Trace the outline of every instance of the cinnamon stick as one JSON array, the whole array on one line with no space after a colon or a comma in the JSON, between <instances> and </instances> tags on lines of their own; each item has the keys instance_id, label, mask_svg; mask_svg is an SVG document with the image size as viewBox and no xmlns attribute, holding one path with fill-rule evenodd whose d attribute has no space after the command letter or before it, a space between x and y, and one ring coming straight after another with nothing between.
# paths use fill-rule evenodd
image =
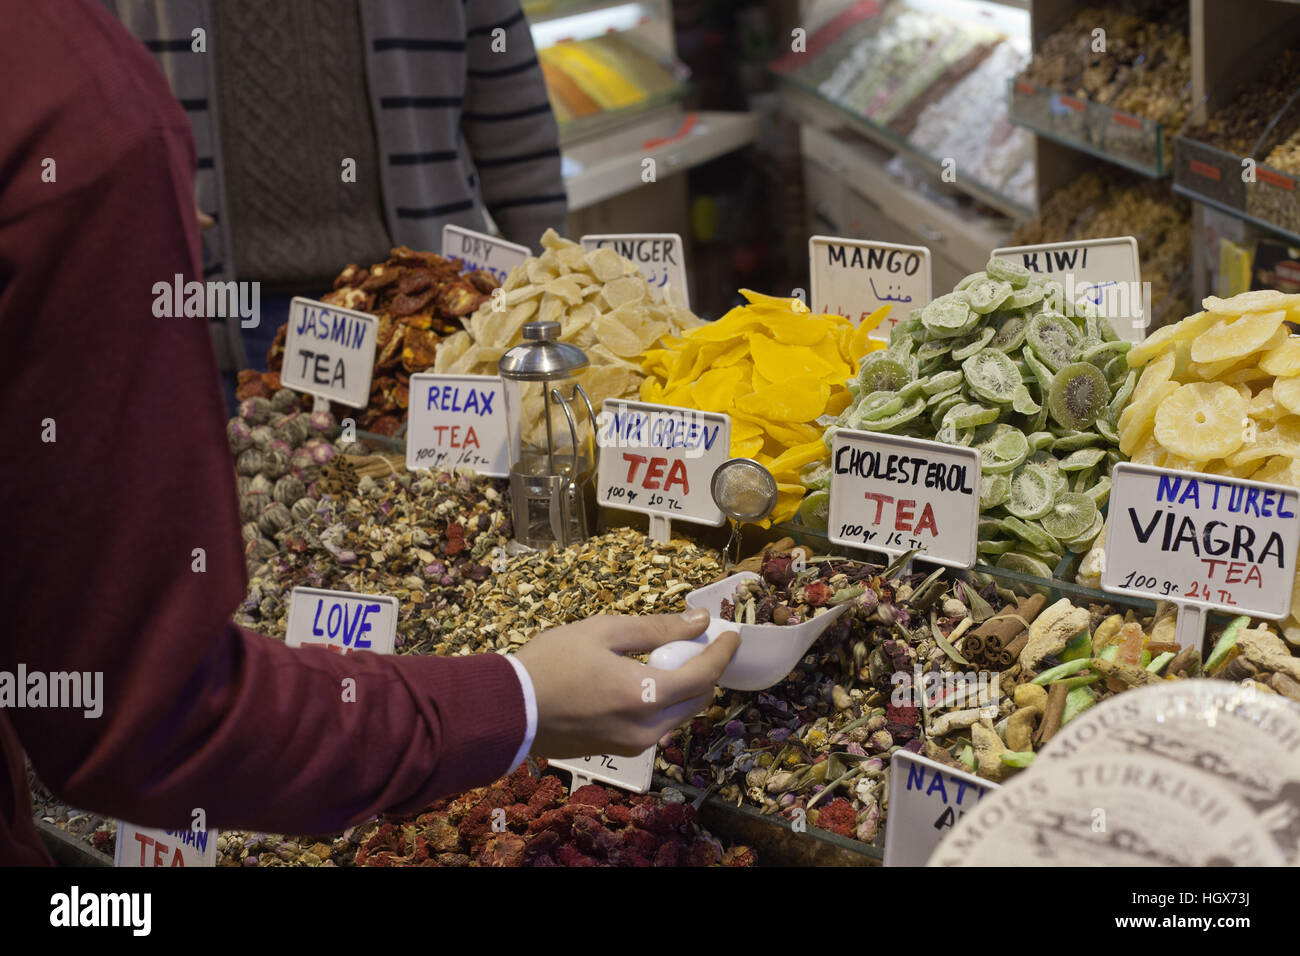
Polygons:
<instances>
[{"instance_id":1,"label":"cinnamon stick","mask_svg":"<svg viewBox=\"0 0 1300 956\"><path fill-rule=\"evenodd\" d=\"M1039 749L1050 741L1059 729L1067 696L1069 692L1067 686L1063 683L1055 683L1049 688L1046 706L1038 728L1034 736L1035 749Z\"/></svg>"}]
</instances>

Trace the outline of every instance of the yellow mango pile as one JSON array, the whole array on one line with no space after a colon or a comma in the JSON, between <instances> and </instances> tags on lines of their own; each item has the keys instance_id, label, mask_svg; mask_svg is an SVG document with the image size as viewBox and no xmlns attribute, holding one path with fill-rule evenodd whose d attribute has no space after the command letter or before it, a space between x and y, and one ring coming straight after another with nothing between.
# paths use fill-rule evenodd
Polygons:
<instances>
[{"instance_id":1,"label":"yellow mango pile","mask_svg":"<svg viewBox=\"0 0 1300 956\"><path fill-rule=\"evenodd\" d=\"M801 300L773 297L740 289L748 304L736 307L717 321L662 340L662 347L644 352L642 367L649 377L640 385L642 401L728 414L731 419L731 455L756 459L772 472L778 484L778 503L769 521L786 522L794 516L806 490L799 480L799 470L814 461L829 461L829 451L823 441L824 426L816 422L823 415L837 416L852 400L846 385L865 353L886 347L883 342L870 339L869 333L889 312L885 306L856 326L841 316L813 314Z\"/></svg>"}]
</instances>

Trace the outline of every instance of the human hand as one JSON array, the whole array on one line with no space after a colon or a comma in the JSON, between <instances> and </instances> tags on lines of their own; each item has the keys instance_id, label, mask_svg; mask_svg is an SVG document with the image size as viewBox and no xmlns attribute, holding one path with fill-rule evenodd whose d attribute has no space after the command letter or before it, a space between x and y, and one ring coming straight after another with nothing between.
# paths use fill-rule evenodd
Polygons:
<instances>
[{"instance_id":1,"label":"human hand","mask_svg":"<svg viewBox=\"0 0 1300 956\"><path fill-rule=\"evenodd\" d=\"M709 612L697 609L682 614L635 617L600 615L540 634L515 654L533 680L539 721L531 752L538 757L569 758L599 754L634 756L711 703L714 686L738 648L741 640L736 632L725 632L703 651L675 671L651 668L621 655L647 652L669 642L689 640L703 633L709 622Z\"/></svg>"},{"instance_id":2,"label":"human hand","mask_svg":"<svg viewBox=\"0 0 1300 956\"><path fill-rule=\"evenodd\" d=\"M205 231L215 225L215 220L196 206L196 214L199 226L201 231Z\"/></svg>"}]
</instances>

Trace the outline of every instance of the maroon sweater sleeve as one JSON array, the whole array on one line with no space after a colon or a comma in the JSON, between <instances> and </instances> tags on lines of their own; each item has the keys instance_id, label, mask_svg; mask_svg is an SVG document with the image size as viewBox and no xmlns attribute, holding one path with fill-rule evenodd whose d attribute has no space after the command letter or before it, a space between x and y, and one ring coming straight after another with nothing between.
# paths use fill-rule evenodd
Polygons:
<instances>
[{"instance_id":1,"label":"maroon sweater sleeve","mask_svg":"<svg viewBox=\"0 0 1300 956\"><path fill-rule=\"evenodd\" d=\"M193 808L204 808L209 824L282 832L330 832L384 809L413 809L434 798L491 780L506 771L525 734L523 693L510 663L495 655L441 659L295 650L227 623L246 586L232 466L207 320L154 315L154 283L195 278L200 257L192 187L195 154L187 122L146 51L92 0L0 0L0 90L22 90L0 112L0 431L11 449L0 476L8 557L0 581L0 670L103 672L103 716L89 719L78 709L5 708L0 724L6 758L0 778L0 859L16 858L25 834L14 794L26 783L11 738L15 730L44 782L70 803L147 825L187 826ZM354 678L356 702L343 701L343 679ZM194 570L200 547L207 569Z\"/></svg>"}]
</instances>

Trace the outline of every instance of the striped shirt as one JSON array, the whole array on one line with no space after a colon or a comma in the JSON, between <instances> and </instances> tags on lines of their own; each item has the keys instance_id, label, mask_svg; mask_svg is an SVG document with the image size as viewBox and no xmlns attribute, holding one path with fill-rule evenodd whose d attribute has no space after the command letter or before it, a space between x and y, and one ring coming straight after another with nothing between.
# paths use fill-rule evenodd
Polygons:
<instances>
[{"instance_id":1,"label":"striped shirt","mask_svg":"<svg viewBox=\"0 0 1300 956\"><path fill-rule=\"evenodd\" d=\"M377 140L385 221L394 243L438 251L446 222L484 230L487 212L505 237L534 248L547 226L563 229L566 207L557 130L529 29L517 0L463 0L459 3L422 0L358 0L367 83ZM217 226L204 232L204 278L234 279L230 219L224 190L215 58L221 39L214 35L211 0L102 0L154 55L192 125L199 157L195 186L197 207L215 218ZM231 323L218 347L223 366L244 364L237 327ZM201 29L206 53L194 52L196 31Z\"/></svg>"}]
</instances>

